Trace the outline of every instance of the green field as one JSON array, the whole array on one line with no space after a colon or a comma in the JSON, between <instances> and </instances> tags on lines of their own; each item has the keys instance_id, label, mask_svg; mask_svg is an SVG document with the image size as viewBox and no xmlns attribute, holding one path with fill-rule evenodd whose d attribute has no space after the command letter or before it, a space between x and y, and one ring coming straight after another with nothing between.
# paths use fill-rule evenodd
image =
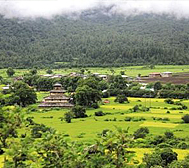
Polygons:
<instances>
[{"instance_id":1,"label":"green field","mask_svg":"<svg viewBox=\"0 0 189 168\"><path fill-rule=\"evenodd\" d=\"M72 119L72 123L66 123L65 121L61 121L60 117L63 117L65 112L70 109L49 109L49 111L45 111L42 109L38 109L37 112L31 112L28 116L34 117L34 121L38 123L42 123L57 130L59 133L63 133L69 135L70 140L76 140L86 142L94 142L98 137L97 135L101 133L105 129L115 130L117 126L125 129L129 127L129 133L131 134L139 128L143 126L148 127L150 131L149 136L154 135L163 135L165 131L169 130L173 131L175 136L180 137L184 137L188 136L189 128L188 124L183 124L181 118L185 114L189 114L189 109L185 110L170 110L171 107L178 107L175 105L166 104L163 99L151 98L128 98L130 103L120 104L114 102L115 97L111 97L107 99L111 102L103 105L101 102L100 108L96 109L87 109L88 118ZM148 148L132 148L128 150L132 150L136 152L134 159L141 161L144 153L149 153L154 149ZM129 112L128 110L134 106L140 104L143 106L150 107L150 111L146 112ZM178 159L183 159L189 152L189 150L174 149L178 154ZM125 117L132 117L136 118L142 117L146 119L145 121L135 121L127 122L129 121L124 121ZM45 92L37 92L38 100L40 101L49 93ZM169 118L169 121L154 121L152 117ZM98 117L94 115L95 112L100 110L108 114ZM189 100L184 100L181 102L189 107ZM0 162L4 161L3 160L3 156L0 157ZM37 107L38 104L30 106L33 107ZM170 111L170 114L167 114L167 111ZM0 167L4 166L0 163ZM104 121L108 119L110 121Z\"/></svg>"},{"instance_id":2,"label":"green field","mask_svg":"<svg viewBox=\"0 0 189 168\"><path fill-rule=\"evenodd\" d=\"M69 109L64 109L52 110L45 112L41 109L40 111L30 114L31 117L32 115L37 123L42 123L48 126L53 128L62 133L69 134L70 138L76 140L88 141L92 141L96 138L98 133L100 133L105 129L109 129L114 130L116 126L120 127L125 128L129 127L129 133L132 133L139 128L143 126L148 127L151 134L156 135L163 134L167 130L173 131L175 135L181 137L185 137L189 131L189 128L187 124L183 124L181 118L185 114L189 114L189 110L170 110L171 107L178 107L175 105L165 104L164 99L160 99L152 98L154 99L144 98L129 98L130 103L126 104L120 104L114 102L115 97L107 98L111 103L102 105L97 109L87 109L87 113L88 117L81 119L73 119L71 124L66 123L65 121L61 121L60 118L64 116L64 113ZM134 106L140 104L147 107L151 106L150 111L146 112L141 112L129 113L128 110ZM136 118L143 117L147 120L144 121L133 122L124 121L125 117L132 117ZM98 111L102 111L109 114L98 117L93 114ZM169 118L169 121L154 121L152 117L161 118ZM184 100L182 103L189 106L189 100ZM45 95L45 93L38 94L40 101L42 97L41 94ZM77 138L81 135L82 133L82 138ZM170 114L167 114L167 111L170 111ZM116 121L112 120L116 117ZM110 121L104 121L108 119ZM181 129L183 131L177 131ZM54 118L49 118L52 116Z\"/></svg>"},{"instance_id":3,"label":"green field","mask_svg":"<svg viewBox=\"0 0 189 168\"><path fill-rule=\"evenodd\" d=\"M133 158L139 160L139 162L142 162L142 159L144 155L144 153L150 153L154 150L150 148L132 148L129 150L134 151L137 153L134 155L137 155ZM174 149L174 150L178 155L178 159L180 160L184 159L184 158L188 153L189 155L189 150Z\"/></svg>"},{"instance_id":4,"label":"green field","mask_svg":"<svg viewBox=\"0 0 189 168\"><path fill-rule=\"evenodd\" d=\"M106 98L111 102L106 104L100 103L100 108L96 109L86 109L88 118L72 119L72 123L66 123L65 121L61 121L61 118L64 117L64 113L70 109L48 109L50 110L36 109L38 110L26 115L33 117L36 123L42 123L57 130L60 133L68 134L66 135L72 140L74 140L93 143L97 138L99 134L101 134L103 130L107 129L114 130L118 127L125 129L129 128L129 133L131 134L139 128L142 127L148 127L150 131L149 136L156 135L163 135L167 131L172 131L176 137L189 137L189 125L183 123L181 118L186 114L189 114L189 104L189 100L182 100L182 104L186 105L188 109L184 110L171 110L172 107L178 107L180 106L165 103L164 99L152 98L129 98L129 103L120 104L114 102L115 97ZM176 66L169 65L165 66L158 66L154 69L145 68L141 66L133 66L129 67L113 68L116 74L120 74L120 71L124 71L126 75L135 77L139 73L142 75L147 75L152 72L162 72L166 71L177 72L189 72L189 66L186 65L182 66ZM144 153L149 153L154 149L148 148L134 148L130 149L136 152L135 158L141 162L143 157ZM110 68L86 68L92 73L111 74ZM128 110L132 108L136 105L141 105L145 107L150 107L150 111L142 112L131 112ZM81 69L73 68L71 69L67 69L53 70L54 73L59 74L68 74L72 72L79 72ZM37 92L38 99L38 103L28 107L33 107L37 108L39 103L43 98L49 94L48 92ZM189 150L174 149L178 154L178 159L183 159L189 152ZM127 121L123 120L127 117L132 117L137 120L139 118L143 117L146 121ZM27 70L15 70L16 72L15 76L20 76L29 71ZM7 78L6 70L1 68L0 72L0 76ZM99 117L94 115L98 111L102 111L107 114ZM168 121L155 120L152 118L168 118ZM38 74L46 74L46 70L38 70ZM0 156L0 168L3 167L2 160L3 162L3 156ZM0 85L0 90L1 90L4 85ZM171 113L167 113L168 110Z\"/></svg>"},{"instance_id":5,"label":"green field","mask_svg":"<svg viewBox=\"0 0 189 168\"><path fill-rule=\"evenodd\" d=\"M124 71L126 75L130 76L135 77L139 74L140 74L143 76L147 75L152 72L161 72L170 71L174 73L183 72L189 72L189 65L158 65L154 67L156 68L155 69L151 69L145 66L132 66L122 67L104 68L97 68L99 67L91 68L85 68L86 70L91 72L92 73L108 74L112 74L111 69L113 69L117 75L120 74L120 71ZM59 69L53 70L53 73L58 74L68 74L72 72L80 72L80 69L82 68L62 68L64 69ZM14 76L20 76L29 71L30 70L20 69L15 69L16 72ZM7 78L6 69L0 69L0 76ZM46 74L46 70L44 69L40 70L38 70L38 74L43 75L41 74Z\"/></svg>"},{"instance_id":6,"label":"green field","mask_svg":"<svg viewBox=\"0 0 189 168\"><path fill-rule=\"evenodd\" d=\"M0 168L3 168L3 164L4 156L2 154L0 157Z\"/></svg>"},{"instance_id":7,"label":"green field","mask_svg":"<svg viewBox=\"0 0 189 168\"><path fill-rule=\"evenodd\" d=\"M98 137L97 135L102 132L102 130L106 129L115 130L117 126L125 129L129 127L129 133L133 134L132 133L139 128L143 126L148 127L150 131L150 135L163 135L165 131L173 131L175 136L180 137L188 137L189 127L187 124L183 124L181 118L185 114L189 114L189 109L185 110L170 110L171 107L178 107L175 105L166 104L163 99L151 98L128 98L131 103L125 104L114 103L115 96L107 99L111 102L107 104L101 104L99 109L87 109L87 113L88 117L81 119L72 119L72 123L66 123L65 121L61 121L60 119L68 109L52 109L46 112L44 112L41 108L38 112L34 112L28 115L34 117L35 122L44 124L55 129L61 133L67 134L71 140L77 140L85 142L94 142ZM128 150L136 152L134 159L135 159L141 162L144 155L144 153L149 153L154 150L150 148L132 148ZM140 104L147 107L151 107L149 112L141 112L129 113L128 110L138 104ZM147 120L143 121L133 122L128 122L124 121L124 117L134 117L136 118L143 117ZM183 159L189 152L189 150L174 149L178 154L178 159ZM98 117L94 115L95 111L101 111L108 113L107 115ZM151 117L169 118L169 121L154 121ZM46 95L45 91L37 94L40 101L42 97ZM184 100L181 102L189 107L189 100ZM170 114L166 114L169 109ZM104 121L108 119L112 121L110 121ZM116 117L116 121L113 121L115 119Z\"/></svg>"}]
</instances>

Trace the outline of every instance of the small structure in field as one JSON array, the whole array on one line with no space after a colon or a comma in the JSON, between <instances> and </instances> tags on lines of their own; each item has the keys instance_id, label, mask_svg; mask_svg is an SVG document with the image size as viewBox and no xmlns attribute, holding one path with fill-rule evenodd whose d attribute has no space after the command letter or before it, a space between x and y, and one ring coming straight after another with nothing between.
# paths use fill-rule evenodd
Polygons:
<instances>
[{"instance_id":1,"label":"small structure in field","mask_svg":"<svg viewBox=\"0 0 189 168\"><path fill-rule=\"evenodd\" d=\"M155 73L150 73L149 76L151 78L161 77L161 73L153 72Z\"/></svg>"},{"instance_id":2,"label":"small structure in field","mask_svg":"<svg viewBox=\"0 0 189 168\"><path fill-rule=\"evenodd\" d=\"M98 76L101 74L99 73L93 73L93 75Z\"/></svg>"},{"instance_id":3,"label":"small structure in field","mask_svg":"<svg viewBox=\"0 0 189 168\"><path fill-rule=\"evenodd\" d=\"M41 75L42 77L53 78L57 78L66 77L68 75L62 74L44 74L46 75Z\"/></svg>"},{"instance_id":4,"label":"small structure in field","mask_svg":"<svg viewBox=\"0 0 189 168\"><path fill-rule=\"evenodd\" d=\"M21 76L17 76L19 77L15 77L14 79L15 83L17 81L22 81L23 79L23 77Z\"/></svg>"},{"instance_id":5,"label":"small structure in field","mask_svg":"<svg viewBox=\"0 0 189 168\"><path fill-rule=\"evenodd\" d=\"M111 102L107 99L103 101L103 103L107 103L106 104Z\"/></svg>"},{"instance_id":6,"label":"small structure in field","mask_svg":"<svg viewBox=\"0 0 189 168\"><path fill-rule=\"evenodd\" d=\"M138 83L141 85L140 89L143 90L145 90L147 85L147 83Z\"/></svg>"},{"instance_id":7,"label":"small structure in field","mask_svg":"<svg viewBox=\"0 0 189 168\"><path fill-rule=\"evenodd\" d=\"M123 75L120 76L123 78L129 78L129 76Z\"/></svg>"},{"instance_id":8,"label":"small structure in field","mask_svg":"<svg viewBox=\"0 0 189 168\"><path fill-rule=\"evenodd\" d=\"M161 76L164 77L172 77L172 72L165 72L161 73Z\"/></svg>"},{"instance_id":9,"label":"small structure in field","mask_svg":"<svg viewBox=\"0 0 189 168\"><path fill-rule=\"evenodd\" d=\"M40 105L38 106L41 107L59 107L63 108L65 107L69 107L69 108L74 106L74 105L70 103L70 98L64 95L64 94L66 91L62 89L62 85L58 83L57 83L54 85L54 89L50 91L50 96L44 98L44 99Z\"/></svg>"},{"instance_id":10,"label":"small structure in field","mask_svg":"<svg viewBox=\"0 0 189 168\"><path fill-rule=\"evenodd\" d=\"M104 79L102 80L107 80L108 78L108 76L106 75L98 75L98 77Z\"/></svg>"},{"instance_id":11,"label":"small structure in field","mask_svg":"<svg viewBox=\"0 0 189 168\"><path fill-rule=\"evenodd\" d=\"M72 72L67 76L72 77L80 77L84 79L88 78L86 77L88 76L80 73L74 72Z\"/></svg>"},{"instance_id":12,"label":"small structure in field","mask_svg":"<svg viewBox=\"0 0 189 168\"><path fill-rule=\"evenodd\" d=\"M10 89L10 85L9 84L7 85L1 88L4 90L9 90Z\"/></svg>"},{"instance_id":13,"label":"small structure in field","mask_svg":"<svg viewBox=\"0 0 189 168\"><path fill-rule=\"evenodd\" d=\"M49 77L49 78L53 76L53 74L47 74L43 75L40 75L44 77Z\"/></svg>"}]
</instances>

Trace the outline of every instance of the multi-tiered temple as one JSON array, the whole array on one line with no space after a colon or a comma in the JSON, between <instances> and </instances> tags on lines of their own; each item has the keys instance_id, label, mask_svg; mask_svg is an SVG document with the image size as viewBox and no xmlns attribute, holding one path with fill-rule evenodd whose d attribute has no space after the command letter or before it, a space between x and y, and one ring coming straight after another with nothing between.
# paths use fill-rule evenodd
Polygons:
<instances>
[{"instance_id":1,"label":"multi-tiered temple","mask_svg":"<svg viewBox=\"0 0 189 168\"><path fill-rule=\"evenodd\" d=\"M57 83L54 86L53 85L54 89L50 91L50 96L44 98L43 102L38 106L41 107L73 107L74 105L70 103L70 98L64 95L64 94L66 91L62 89L62 85Z\"/></svg>"}]
</instances>

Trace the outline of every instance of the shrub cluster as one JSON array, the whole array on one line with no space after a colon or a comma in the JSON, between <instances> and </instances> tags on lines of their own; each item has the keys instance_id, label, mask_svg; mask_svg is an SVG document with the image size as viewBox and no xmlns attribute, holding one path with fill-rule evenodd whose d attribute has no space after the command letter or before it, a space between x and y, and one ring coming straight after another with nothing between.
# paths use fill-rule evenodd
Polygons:
<instances>
[{"instance_id":1,"label":"shrub cluster","mask_svg":"<svg viewBox=\"0 0 189 168\"><path fill-rule=\"evenodd\" d=\"M147 120L143 117L125 117L124 121L133 121L134 122L143 121Z\"/></svg>"},{"instance_id":2,"label":"shrub cluster","mask_svg":"<svg viewBox=\"0 0 189 168\"><path fill-rule=\"evenodd\" d=\"M104 116L106 114L101 111L97 111L96 113L95 111L95 116Z\"/></svg>"},{"instance_id":3,"label":"shrub cluster","mask_svg":"<svg viewBox=\"0 0 189 168\"><path fill-rule=\"evenodd\" d=\"M153 120L162 121L169 121L171 120L167 117L163 118L159 117L152 117Z\"/></svg>"},{"instance_id":4,"label":"shrub cluster","mask_svg":"<svg viewBox=\"0 0 189 168\"><path fill-rule=\"evenodd\" d=\"M132 108L128 110L131 112L145 112L150 110L150 108L146 107L145 107L140 104L141 105L136 105Z\"/></svg>"},{"instance_id":5,"label":"shrub cluster","mask_svg":"<svg viewBox=\"0 0 189 168\"><path fill-rule=\"evenodd\" d=\"M189 114L187 114L183 116L182 119L184 122L185 123L189 123Z\"/></svg>"}]
</instances>

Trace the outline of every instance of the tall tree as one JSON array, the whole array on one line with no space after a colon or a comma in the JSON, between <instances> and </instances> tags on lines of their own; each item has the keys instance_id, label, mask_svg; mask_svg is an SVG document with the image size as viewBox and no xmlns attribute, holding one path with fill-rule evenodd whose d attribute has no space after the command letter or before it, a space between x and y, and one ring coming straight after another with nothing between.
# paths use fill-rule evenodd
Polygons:
<instances>
[{"instance_id":1,"label":"tall tree","mask_svg":"<svg viewBox=\"0 0 189 168\"><path fill-rule=\"evenodd\" d=\"M23 116L20 109L19 108L15 108L11 110L4 110L0 109L0 141L5 149L7 146L7 139L10 138L16 138L17 136L17 128L20 128L21 124L22 124Z\"/></svg>"},{"instance_id":2,"label":"tall tree","mask_svg":"<svg viewBox=\"0 0 189 168\"><path fill-rule=\"evenodd\" d=\"M95 89L92 88L87 85L83 85L85 86L81 86L76 89L75 99L76 103L77 104L83 106L89 106L89 107L94 103L96 103L101 100L101 96L102 96L101 92L99 90Z\"/></svg>"},{"instance_id":3,"label":"tall tree","mask_svg":"<svg viewBox=\"0 0 189 168\"><path fill-rule=\"evenodd\" d=\"M9 77L13 76L15 73L14 69L10 67L9 67L6 72Z\"/></svg>"},{"instance_id":4,"label":"tall tree","mask_svg":"<svg viewBox=\"0 0 189 168\"><path fill-rule=\"evenodd\" d=\"M15 97L17 97L17 104L23 107L24 107L30 104L36 103L37 97L37 96L33 88L30 88L26 83L22 82L18 81L20 82L17 82L13 85L12 90L13 94L10 96L14 98Z\"/></svg>"}]
</instances>

